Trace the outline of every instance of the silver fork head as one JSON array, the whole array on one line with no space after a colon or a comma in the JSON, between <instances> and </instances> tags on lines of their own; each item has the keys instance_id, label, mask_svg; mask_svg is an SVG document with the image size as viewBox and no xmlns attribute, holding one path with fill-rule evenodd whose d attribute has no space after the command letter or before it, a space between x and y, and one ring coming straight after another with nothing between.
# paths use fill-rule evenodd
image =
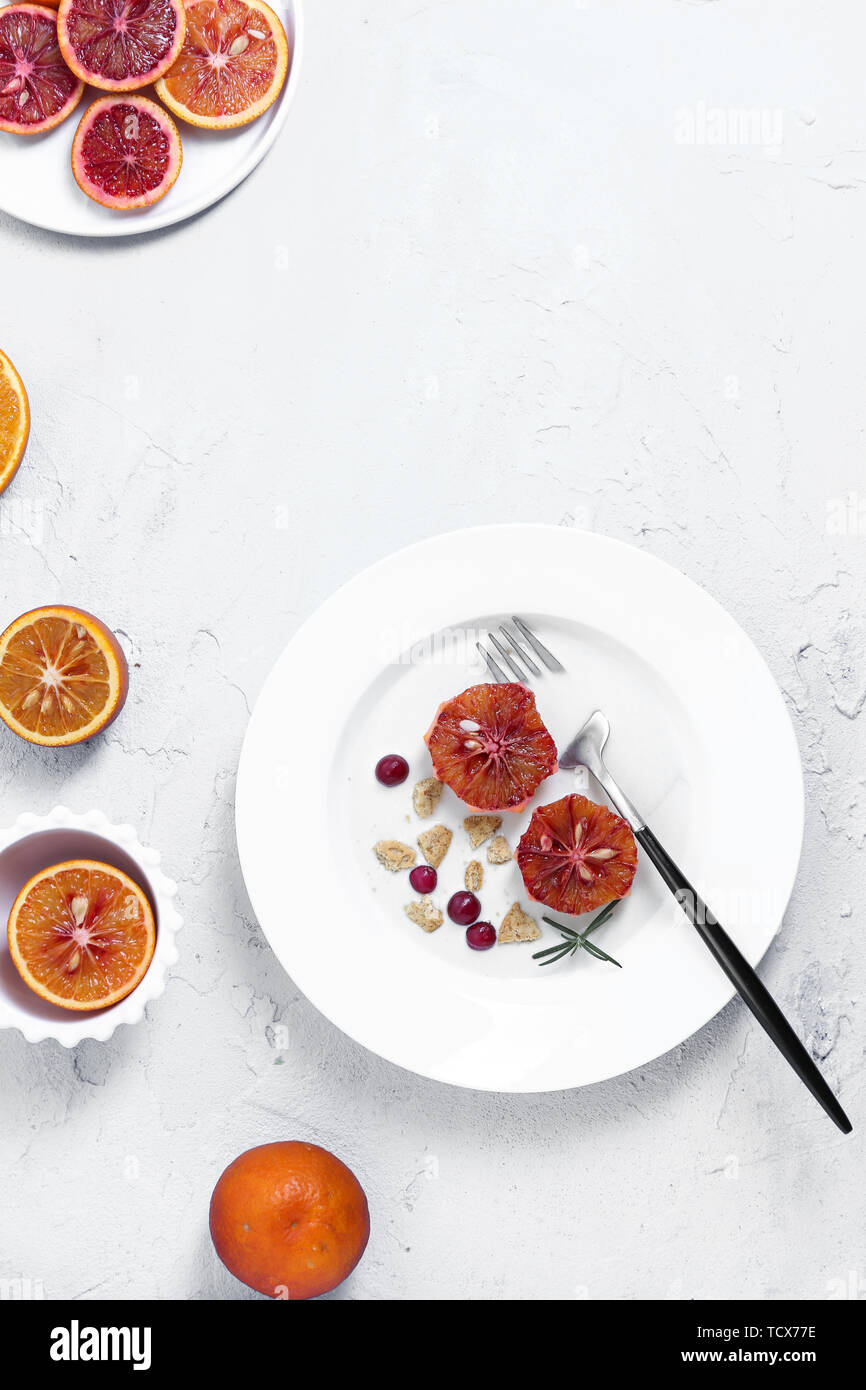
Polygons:
<instances>
[{"instance_id":1,"label":"silver fork head","mask_svg":"<svg viewBox=\"0 0 866 1390\"><path fill-rule=\"evenodd\" d=\"M596 776L604 768L603 751L610 733L609 721L601 711L596 710L581 727L559 759L559 766L567 769L579 766L585 767Z\"/></svg>"},{"instance_id":2,"label":"silver fork head","mask_svg":"<svg viewBox=\"0 0 866 1390\"><path fill-rule=\"evenodd\" d=\"M646 823L610 774L604 762L603 753L610 734L610 724L603 712L597 709L582 726L558 760L560 769L586 768L601 786L619 813L638 831ZM501 623L499 630L508 645L504 646L493 632L487 632L490 643L508 669L510 676L480 641L475 644L497 684L515 679L525 684L529 683L532 674L541 675L542 671L512 631ZM549 671L563 672L565 668L540 641L521 618L513 616L511 621L525 644ZM518 659L526 665L529 676L520 669Z\"/></svg>"},{"instance_id":3,"label":"silver fork head","mask_svg":"<svg viewBox=\"0 0 866 1390\"><path fill-rule=\"evenodd\" d=\"M517 633L508 628L504 623L500 625L499 632L505 640L505 646L493 632L488 632L489 642L510 674L499 663L494 655L483 646L480 641L475 644L497 683L515 680L527 684L533 676L540 676L544 673L530 653L539 659L548 670L561 673L565 669L554 655L543 645L523 620L517 616L512 616L512 623ZM521 667L520 662L527 668L525 672Z\"/></svg>"},{"instance_id":4,"label":"silver fork head","mask_svg":"<svg viewBox=\"0 0 866 1390\"><path fill-rule=\"evenodd\" d=\"M610 723L602 711L595 710L559 757L559 767L566 770L581 767L586 768L601 786L616 809L631 825L634 830L640 830L645 824L643 818L609 772L603 758L603 752L610 733Z\"/></svg>"}]
</instances>

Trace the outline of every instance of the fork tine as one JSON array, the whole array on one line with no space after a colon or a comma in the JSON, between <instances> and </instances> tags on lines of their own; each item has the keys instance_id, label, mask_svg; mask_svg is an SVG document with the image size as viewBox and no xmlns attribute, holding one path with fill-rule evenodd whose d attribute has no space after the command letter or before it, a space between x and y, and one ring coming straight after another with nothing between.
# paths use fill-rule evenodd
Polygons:
<instances>
[{"instance_id":1,"label":"fork tine","mask_svg":"<svg viewBox=\"0 0 866 1390\"><path fill-rule=\"evenodd\" d=\"M499 683L508 683L508 678L505 673L490 654L478 640L476 644L477 651L481 654L496 682Z\"/></svg>"},{"instance_id":2,"label":"fork tine","mask_svg":"<svg viewBox=\"0 0 866 1390\"><path fill-rule=\"evenodd\" d=\"M565 669L562 665L553 655L534 635L522 619L513 615L512 620L520 633L535 653L549 670L561 672Z\"/></svg>"},{"instance_id":3,"label":"fork tine","mask_svg":"<svg viewBox=\"0 0 866 1390\"><path fill-rule=\"evenodd\" d=\"M521 683L525 682L528 678L506 649L492 632L488 632L488 637L494 647L516 679Z\"/></svg>"},{"instance_id":4,"label":"fork tine","mask_svg":"<svg viewBox=\"0 0 866 1390\"><path fill-rule=\"evenodd\" d=\"M501 624L499 629L518 657L534 675L542 675L541 669L523 648L518 641L514 633L503 624Z\"/></svg>"}]
</instances>

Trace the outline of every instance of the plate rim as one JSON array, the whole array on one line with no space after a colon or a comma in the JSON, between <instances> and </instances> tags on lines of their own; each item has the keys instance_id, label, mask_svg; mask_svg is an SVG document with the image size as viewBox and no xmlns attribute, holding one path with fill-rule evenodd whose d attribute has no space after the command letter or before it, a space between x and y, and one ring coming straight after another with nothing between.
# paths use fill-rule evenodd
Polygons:
<instances>
[{"instance_id":1,"label":"plate rim","mask_svg":"<svg viewBox=\"0 0 866 1390\"><path fill-rule=\"evenodd\" d=\"M146 212L146 220L134 222L124 217L87 230L60 226L54 222L26 216L7 207L0 196L0 212L18 222L55 235L89 240L119 239L144 235L179 225L201 214L214 206L240 185L267 156L286 123L300 80L304 47L305 19L302 0L285 0L286 7L290 6L294 35L292 54L287 80L278 98L274 116L265 133L248 153L245 159L216 185L181 212L166 209L162 202ZM182 142L185 123L181 121L179 127ZM14 0L3 0L4 6Z\"/></svg>"},{"instance_id":2,"label":"plate rim","mask_svg":"<svg viewBox=\"0 0 866 1390\"><path fill-rule=\"evenodd\" d=\"M805 785L802 761L792 716L780 687L761 650L737 620L714 595L673 564L632 543L598 531L533 521L483 524L436 533L400 547L372 561L336 587L303 620L275 658L259 690L246 728L238 764L235 801L235 825L239 859L246 890L263 935L282 969L328 1023L363 1048L409 1073L462 1089L489 1094L545 1094L597 1084L630 1074L687 1042L717 1017L736 995L736 990L720 972L722 988L719 1005L689 1032L624 1068L616 1064L589 1079L564 1083L502 1086L443 1075L433 1063L422 1068L402 1060L389 1049L371 1043L354 1028L335 1021L314 987L313 993L286 962L265 928L247 867L242 823L246 814L246 795L254 724L260 707L279 668L297 640L318 619L324 610L383 568L437 544L484 535L523 532L583 536L658 569L699 596L700 602L711 605L740 635L771 691L775 692L780 713L779 736L788 743L792 774L796 768L796 835L788 850L791 859L790 880L784 895L779 895L775 924L763 945L743 950L752 965L758 966L778 935L798 877L805 831Z\"/></svg>"}]
</instances>

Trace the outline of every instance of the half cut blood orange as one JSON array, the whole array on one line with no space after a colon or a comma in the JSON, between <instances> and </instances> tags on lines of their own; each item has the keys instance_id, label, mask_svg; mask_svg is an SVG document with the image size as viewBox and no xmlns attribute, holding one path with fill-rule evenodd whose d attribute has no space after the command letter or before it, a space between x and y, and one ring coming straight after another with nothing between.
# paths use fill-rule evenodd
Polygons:
<instances>
[{"instance_id":1,"label":"half cut blood orange","mask_svg":"<svg viewBox=\"0 0 866 1390\"><path fill-rule=\"evenodd\" d=\"M111 866L91 860L73 860L41 870L23 887L11 909L8 926L10 956L25 983L40 997L64 1009L80 1011L104 1008L120 1001L138 985L150 965L155 947L156 931L152 909L143 890L123 872Z\"/></svg>"},{"instance_id":2,"label":"half cut blood orange","mask_svg":"<svg viewBox=\"0 0 866 1390\"><path fill-rule=\"evenodd\" d=\"M578 794L570 794L555 802L536 808L528 826L519 842L515 856L530 898L563 913L576 916L594 910L629 894L637 867L637 852L634 835L628 823L606 807Z\"/></svg>"},{"instance_id":3,"label":"half cut blood orange","mask_svg":"<svg viewBox=\"0 0 866 1390\"><path fill-rule=\"evenodd\" d=\"M13 731L29 741L42 746L66 746L82 742L104 729L121 710L128 690L128 666L117 639L101 621L80 609L52 605L31 611L18 618L0 636L0 717Z\"/></svg>"},{"instance_id":4,"label":"half cut blood orange","mask_svg":"<svg viewBox=\"0 0 866 1390\"><path fill-rule=\"evenodd\" d=\"M265 112L277 98L285 80L289 62L289 44L282 24L268 5L259 0L188 0L186 7L186 35L178 58L167 74L156 83L157 94L176 116L194 125L212 129L227 129L245 125Z\"/></svg>"},{"instance_id":5,"label":"half cut blood orange","mask_svg":"<svg viewBox=\"0 0 866 1390\"><path fill-rule=\"evenodd\" d=\"M536 708L533 691L519 682L476 685L440 705L425 738L432 760L435 776L449 786L470 808L479 811L522 810L545 778L557 770L556 747Z\"/></svg>"}]
</instances>

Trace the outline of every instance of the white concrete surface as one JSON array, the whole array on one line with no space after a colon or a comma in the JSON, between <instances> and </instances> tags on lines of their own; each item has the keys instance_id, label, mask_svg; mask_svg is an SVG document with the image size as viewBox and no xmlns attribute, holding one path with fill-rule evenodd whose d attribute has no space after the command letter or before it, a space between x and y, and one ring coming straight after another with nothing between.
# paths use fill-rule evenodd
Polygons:
<instances>
[{"instance_id":1,"label":"white concrete surface","mask_svg":"<svg viewBox=\"0 0 866 1390\"><path fill-rule=\"evenodd\" d=\"M275 1137L308 1137L338 1151L359 1173L372 1202L372 1244L340 1298L863 1297L863 1127L844 1139L814 1105L737 1001L678 1052L616 1082L542 1098L478 1096L415 1079L350 1044L317 1014L277 966L248 908L234 849L232 802L237 757L250 707L274 658L299 621L344 578L397 545L464 524L522 518L592 526L674 562L730 608L765 654L791 706L807 773L808 821L802 869L785 925L762 973L802 1027L856 1123L862 1122L866 519L862 318L866 201L862 7L800 0L605 0L537 5L528 0L308 0L306 79L279 147L240 191L188 226L127 244L74 244L0 218L3 341L29 385L35 424L25 467L2 503L2 619L57 597L93 609L123 633L133 666L130 702L109 735L82 752L48 753L2 738L2 817L64 801L134 822L181 884L182 958L147 1024L71 1053L2 1033L0 1279L26 1279L47 1297L246 1297L211 1252L205 1219L212 1181L237 1151ZM760 770L731 767L746 798L762 795Z\"/></svg>"}]
</instances>

